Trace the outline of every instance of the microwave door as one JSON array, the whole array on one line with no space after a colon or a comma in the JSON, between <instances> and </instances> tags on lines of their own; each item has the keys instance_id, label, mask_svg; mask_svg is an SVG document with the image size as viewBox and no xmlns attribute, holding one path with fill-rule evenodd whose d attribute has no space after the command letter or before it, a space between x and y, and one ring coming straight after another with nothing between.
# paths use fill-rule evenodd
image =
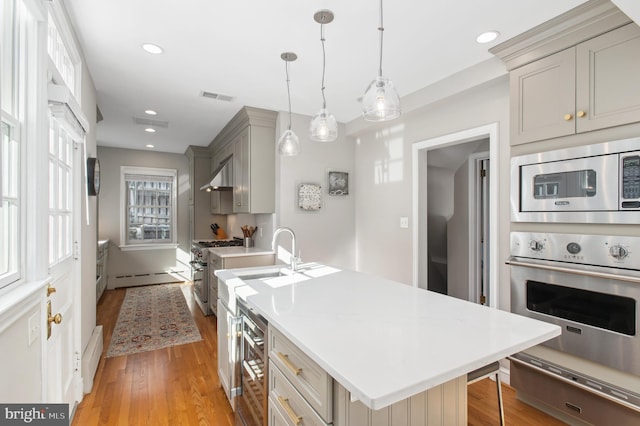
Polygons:
<instances>
[{"instance_id":1,"label":"microwave door","mask_svg":"<svg viewBox=\"0 0 640 426\"><path fill-rule=\"evenodd\" d=\"M618 154L591 157L526 165L521 165L520 182L521 207L523 212L596 211L614 211L618 209L618 189L611 177L617 176L618 164Z\"/></svg>"}]
</instances>

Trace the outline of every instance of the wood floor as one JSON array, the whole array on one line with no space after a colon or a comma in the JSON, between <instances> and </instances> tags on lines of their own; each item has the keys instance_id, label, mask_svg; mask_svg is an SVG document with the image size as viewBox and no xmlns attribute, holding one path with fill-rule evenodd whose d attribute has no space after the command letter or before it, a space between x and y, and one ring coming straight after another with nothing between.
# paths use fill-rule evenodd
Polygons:
<instances>
[{"instance_id":1,"label":"wood floor","mask_svg":"<svg viewBox=\"0 0 640 426\"><path fill-rule=\"evenodd\" d=\"M97 308L97 324L103 325L104 341L104 350L96 375L92 392L86 395L78 407L72 422L72 426L114 425L129 426L172 426L185 425L234 426L233 414L217 378L217 341L215 316L204 317L191 297L190 284L184 284L182 289L202 336L202 341L133 355L105 358L111 336L125 293L124 289L106 290ZM486 378L468 387L468 424L474 426L499 425L495 383ZM564 424L517 400L513 389L503 384L506 424L529 426L540 425L551 426Z\"/></svg>"}]
</instances>

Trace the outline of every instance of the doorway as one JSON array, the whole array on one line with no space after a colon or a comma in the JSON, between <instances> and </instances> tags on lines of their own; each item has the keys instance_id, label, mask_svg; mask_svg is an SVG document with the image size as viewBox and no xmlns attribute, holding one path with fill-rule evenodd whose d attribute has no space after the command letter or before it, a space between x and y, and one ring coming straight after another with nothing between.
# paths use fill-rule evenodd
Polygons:
<instances>
[{"instance_id":1,"label":"doorway","mask_svg":"<svg viewBox=\"0 0 640 426\"><path fill-rule=\"evenodd\" d=\"M497 240L497 196L498 180L497 171L490 173L490 164L497 164L498 143L497 136L497 123L463 131L416 143L413 147L413 220L414 225L413 246L413 285L479 303L497 307L497 292L496 273L498 269L496 244L489 243Z\"/></svg>"}]
</instances>

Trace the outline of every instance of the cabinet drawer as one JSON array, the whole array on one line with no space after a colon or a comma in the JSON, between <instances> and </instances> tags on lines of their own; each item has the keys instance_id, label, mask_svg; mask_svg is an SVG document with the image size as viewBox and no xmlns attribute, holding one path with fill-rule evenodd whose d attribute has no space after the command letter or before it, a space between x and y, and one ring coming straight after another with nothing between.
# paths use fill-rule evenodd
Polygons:
<instances>
[{"instance_id":1,"label":"cabinet drawer","mask_svg":"<svg viewBox=\"0 0 640 426\"><path fill-rule=\"evenodd\" d=\"M307 403L303 397L293 386L275 364L272 361L269 370L269 399L270 411L276 411L277 413L270 413L269 417L280 417L278 423L283 421L283 425L325 426L327 425L311 406Z\"/></svg>"},{"instance_id":2,"label":"cabinet drawer","mask_svg":"<svg viewBox=\"0 0 640 426\"><path fill-rule=\"evenodd\" d=\"M289 380L296 389L326 422L330 423L332 419L332 387L333 379L319 365L312 360L290 341L273 327L269 326L269 357L272 361Z\"/></svg>"},{"instance_id":3,"label":"cabinet drawer","mask_svg":"<svg viewBox=\"0 0 640 426\"><path fill-rule=\"evenodd\" d=\"M622 426L639 424L640 415L635 411L597 395L533 369L515 362L511 362L510 370L511 374L511 384L517 391L518 398L554 415L560 415L561 420L570 423L575 423L575 419L591 424L614 424Z\"/></svg>"}]
</instances>

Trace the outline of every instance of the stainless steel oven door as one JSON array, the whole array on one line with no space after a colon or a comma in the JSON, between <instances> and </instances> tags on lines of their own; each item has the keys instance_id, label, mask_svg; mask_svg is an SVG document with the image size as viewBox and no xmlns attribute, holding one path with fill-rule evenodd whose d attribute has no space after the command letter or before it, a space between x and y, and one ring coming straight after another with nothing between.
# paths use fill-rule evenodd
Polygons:
<instances>
[{"instance_id":1,"label":"stainless steel oven door","mask_svg":"<svg viewBox=\"0 0 640 426\"><path fill-rule=\"evenodd\" d=\"M192 268L192 272L194 289L195 294L198 298L200 302L204 303L208 303L208 297L207 266L197 261L191 261Z\"/></svg>"},{"instance_id":2,"label":"stainless steel oven door","mask_svg":"<svg viewBox=\"0 0 640 426\"><path fill-rule=\"evenodd\" d=\"M625 270L597 267L586 267L582 269L554 266L544 262L533 260L520 261L512 259L508 262L511 266L511 308L512 312L536 319L556 324L562 327L562 335L544 343L546 346L600 363L622 371L640 376L640 341L638 337L640 312L640 283L636 277L625 275Z\"/></svg>"}]
</instances>

